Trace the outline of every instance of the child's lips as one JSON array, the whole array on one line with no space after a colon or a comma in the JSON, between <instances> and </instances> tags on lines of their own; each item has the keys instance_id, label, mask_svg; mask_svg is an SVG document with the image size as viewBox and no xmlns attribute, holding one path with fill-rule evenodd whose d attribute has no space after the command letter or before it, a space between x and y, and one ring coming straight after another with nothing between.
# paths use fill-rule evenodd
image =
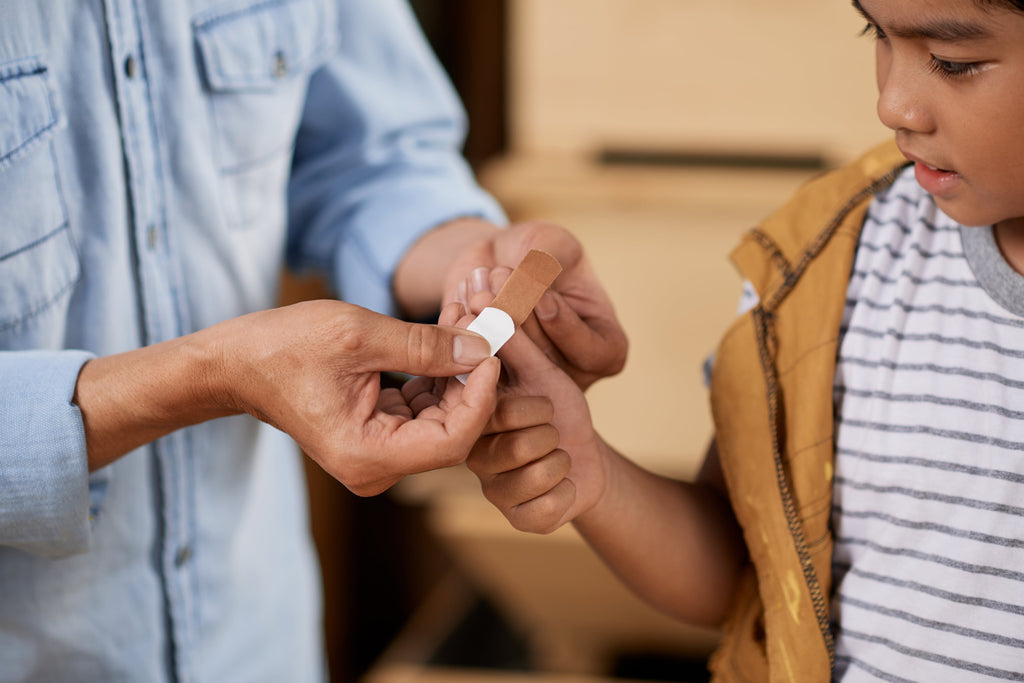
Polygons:
<instances>
[{"instance_id":1,"label":"child's lips","mask_svg":"<svg viewBox=\"0 0 1024 683\"><path fill-rule=\"evenodd\" d=\"M945 169L930 165L924 162L918 162L923 164L925 167L931 171L943 173L953 173L949 169Z\"/></svg>"},{"instance_id":2,"label":"child's lips","mask_svg":"<svg viewBox=\"0 0 1024 683\"><path fill-rule=\"evenodd\" d=\"M915 176L918 182L925 191L934 196L940 197L947 196L957 188L962 181L960 174L952 170L942 168L917 160L915 164Z\"/></svg>"},{"instance_id":3,"label":"child's lips","mask_svg":"<svg viewBox=\"0 0 1024 683\"><path fill-rule=\"evenodd\" d=\"M900 148L906 158L914 163L915 176L918 182L925 191L934 196L939 197L947 196L959 186L963 179L961 175L953 170L931 164L913 154L908 153Z\"/></svg>"}]
</instances>

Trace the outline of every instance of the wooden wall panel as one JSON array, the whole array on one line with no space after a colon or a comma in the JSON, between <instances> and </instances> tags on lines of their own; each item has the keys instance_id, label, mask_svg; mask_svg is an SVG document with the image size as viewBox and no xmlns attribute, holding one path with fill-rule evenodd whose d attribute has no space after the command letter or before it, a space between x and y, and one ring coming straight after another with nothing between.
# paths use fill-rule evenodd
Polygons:
<instances>
[{"instance_id":1,"label":"wooden wall panel","mask_svg":"<svg viewBox=\"0 0 1024 683\"><path fill-rule=\"evenodd\" d=\"M873 49L870 39L857 37L864 24L847 2L833 0L510 0L510 131L512 151L519 153L558 150L588 153L608 148L666 149L679 151L819 154L840 161L887 135L876 119Z\"/></svg>"}]
</instances>

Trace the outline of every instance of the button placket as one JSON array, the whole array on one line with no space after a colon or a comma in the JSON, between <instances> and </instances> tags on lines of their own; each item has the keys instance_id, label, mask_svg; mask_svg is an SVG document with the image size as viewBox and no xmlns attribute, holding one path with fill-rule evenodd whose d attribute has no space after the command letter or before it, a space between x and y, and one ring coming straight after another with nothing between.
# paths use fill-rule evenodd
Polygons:
<instances>
[{"instance_id":1,"label":"button placket","mask_svg":"<svg viewBox=\"0 0 1024 683\"><path fill-rule=\"evenodd\" d=\"M166 224L162 178L161 147L150 79L159 80L162 66L159 53L154 47L155 61L150 64L143 17L137 15L138 5L126 0L105 0L108 23L108 37L125 163L124 179L130 213L130 227L136 252L137 284L143 321L144 343L156 343L182 334L182 324L175 305L175 270L170 267L171 255L166 252ZM187 439L180 431L166 436L150 446L156 456L160 507L161 578L166 597L170 632L170 680L191 680L196 636L196 598L191 531L194 512L190 495L190 454Z\"/></svg>"},{"instance_id":2,"label":"button placket","mask_svg":"<svg viewBox=\"0 0 1024 683\"><path fill-rule=\"evenodd\" d=\"M279 79L284 77L288 74L289 68L288 62L286 56L282 50L277 50L273 56L273 63L272 72L275 78Z\"/></svg>"},{"instance_id":3,"label":"button placket","mask_svg":"<svg viewBox=\"0 0 1024 683\"><path fill-rule=\"evenodd\" d=\"M179 568L183 567L192 557L192 553L193 553L191 545L182 545L178 550L175 556L175 566Z\"/></svg>"},{"instance_id":4,"label":"button placket","mask_svg":"<svg viewBox=\"0 0 1024 683\"><path fill-rule=\"evenodd\" d=\"M126 56L123 64L125 76L129 79L135 79L138 73L138 65L134 54L130 53Z\"/></svg>"}]
</instances>

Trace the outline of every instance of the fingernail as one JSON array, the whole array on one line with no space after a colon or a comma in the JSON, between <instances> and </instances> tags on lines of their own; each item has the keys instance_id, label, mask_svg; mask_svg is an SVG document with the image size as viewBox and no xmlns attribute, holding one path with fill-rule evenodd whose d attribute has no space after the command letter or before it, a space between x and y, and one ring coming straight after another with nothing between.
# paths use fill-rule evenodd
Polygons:
<instances>
[{"instance_id":1,"label":"fingernail","mask_svg":"<svg viewBox=\"0 0 1024 683\"><path fill-rule=\"evenodd\" d=\"M548 320L552 319L557 315L558 309L558 305L555 300L554 295L550 292L546 292L540 299L536 305L534 310L538 318L542 320Z\"/></svg>"},{"instance_id":2,"label":"fingernail","mask_svg":"<svg viewBox=\"0 0 1024 683\"><path fill-rule=\"evenodd\" d=\"M487 340L481 336L474 334L460 334L455 337L453 348L453 356L455 362L463 365L474 366L479 364L490 356L490 346Z\"/></svg>"},{"instance_id":3,"label":"fingernail","mask_svg":"<svg viewBox=\"0 0 1024 683\"><path fill-rule=\"evenodd\" d=\"M474 270L472 274L473 293L489 290L489 269L485 267L479 267Z\"/></svg>"}]
</instances>

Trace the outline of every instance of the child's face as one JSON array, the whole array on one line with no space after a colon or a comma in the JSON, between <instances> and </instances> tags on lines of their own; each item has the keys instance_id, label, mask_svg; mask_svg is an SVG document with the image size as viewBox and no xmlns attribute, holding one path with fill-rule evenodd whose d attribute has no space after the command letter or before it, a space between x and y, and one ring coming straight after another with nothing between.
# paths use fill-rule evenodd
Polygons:
<instances>
[{"instance_id":1,"label":"child's face","mask_svg":"<svg viewBox=\"0 0 1024 683\"><path fill-rule=\"evenodd\" d=\"M981 8L972 0L854 0L854 5L864 15L877 39L878 114L882 122L896 132L896 141L905 155L914 162L917 179L949 216L966 225L985 225L1003 222L1015 229L1024 230L1024 13L998 8Z\"/></svg>"}]
</instances>

